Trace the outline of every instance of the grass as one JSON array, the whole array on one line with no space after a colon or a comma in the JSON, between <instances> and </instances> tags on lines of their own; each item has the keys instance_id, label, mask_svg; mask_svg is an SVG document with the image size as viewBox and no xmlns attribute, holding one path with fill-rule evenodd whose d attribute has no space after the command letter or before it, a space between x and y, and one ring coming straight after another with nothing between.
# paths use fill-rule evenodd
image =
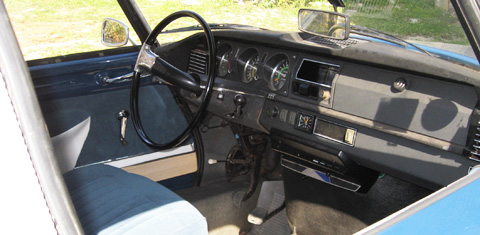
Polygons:
<instances>
[{"instance_id":1,"label":"grass","mask_svg":"<svg viewBox=\"0 0 480 235\"><path fill-rule=\"evenodd\" d=\"M104 18L109 17L118 19L128 24L127 20L117 2L112 0L85 0L81 1L59 0L5 0L7 9L26 60L97 50L106 49L100 42L101 24ZM161 0L137 0L138 5L152 28L162 19L173 12L182 9L194 11L200 14L209 23L233 23L250 25L270 29L285 31L297 31L297 10L305 4L310 7L331 10L325 0L321 3L310 0L261 0L258 5L249 0L244 0L245 4L240 4L234 0L183 0L179 1ZM347 6L354 8L362 4L367 7L370 2L381 2L380 6L370 8L370 17L361 12L351 17L351 22L373 28L393 34L403 38L420 37L429 40L463 44L467 42L463 35L461 28L452 14L443 12L433 6L433 0L418 1L414 0L397 0L395 6L389 6L390 0L345 0ZM192 21L177 22L175 27L191 25ZM378 14L379 9L387 8L388 15ZM138 39L133 31L133 37Z\"/></svg>"},{"instance_id":2,"label":"grass","mask_svg":"<svg viewBox=\"0 0 480 235\"><path fill-rule=\"evenodd\" d=\"M433 0L397 0L395 5L390 6L391 8L387 15L377 15L377 17L370 17L360 14L351 17L352 24L357 24L372 28L398 36L402 38L420 38L423 40L446 42L458 44L468 44L468 40L465 38L463 30L455 14L451 11L444 11L439 8L435 7Z\"/></svg>"}]
</instances>

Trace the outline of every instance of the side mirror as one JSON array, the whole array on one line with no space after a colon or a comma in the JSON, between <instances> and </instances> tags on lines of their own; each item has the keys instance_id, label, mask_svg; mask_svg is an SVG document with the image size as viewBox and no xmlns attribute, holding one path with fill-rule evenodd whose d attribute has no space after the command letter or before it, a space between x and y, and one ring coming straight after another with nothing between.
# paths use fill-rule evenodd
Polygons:
<instances>
[{"instance_id":1,"label":"side mirror","mask_svg":"<svg viewBox=\"0 0 480 235\"><path fill-rule=\"evenodd\" d=\"M348 16L338 13L318 10L308 9L300 9L298 16L298 26L301 31L324 37L346 40L349 36L350 30L350 24Z\"/></svg>"},{"instance_id":2,"label":"side mirror","mask_svg":"<svg viewBox=\"0 0 480 235\"><path fill-rule=\"evenodd\" d=\"M118 47L123 46L127 44L129 39L129 31L128 26L127 26L123 23L122 22L115 19L109 18L105 18L102 25L102 44L112 47Z\"/></svg>"}]
</instances>

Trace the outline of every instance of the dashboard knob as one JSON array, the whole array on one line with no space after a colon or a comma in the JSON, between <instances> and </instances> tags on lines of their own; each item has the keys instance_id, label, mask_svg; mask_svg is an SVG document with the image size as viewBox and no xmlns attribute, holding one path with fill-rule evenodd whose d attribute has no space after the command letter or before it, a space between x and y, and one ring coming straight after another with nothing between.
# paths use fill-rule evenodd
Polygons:
<instances>
[{"instance_id":1,"label":"dashboard knob","mask_svg":"<svg viewBox=\"0 0 480 235\"><path fill-rule=\"evenodd\" d=\"M242 106L246 103L246 99L244 95L242 94L237 94L236 96L235 94L234 100L234 104L238 106Z\"/></svg>"},{"instance_id":2,"label":"dashboard knob","mask_svg":"<svg viewBox=\"0 0 480 235\"><path fill-rule=\"evenodd\" d=\"M399 78L395 80L392 86L394 90L394 91L398 92L402 92L406 90L407 85L407 81L403 78Z\"/></svg>"},{"instance_id":3,"label":"dashboard knob","mask_svg":"<svg viewBox=\"0 0 480 235\"><path fill-rule=\"evenodd\" d=\"M243 112L242 109L246 103L246 99L244 95L242 94L236 94L233 101L236 106L236 107L233 113L226 115L229 118L237 118L241 116Z\"/></svg>"},{"instance_id":4,"label":"dashboard knob","mask_svg":"<svg viewBox=\"0 0 480 235\"><path fill-rule=\"evenodd\" d=\"M323 100L328 100L330 97L330 92L325 90L321 90L319 93L319 97Z\"/></svg>"}]
</instances>

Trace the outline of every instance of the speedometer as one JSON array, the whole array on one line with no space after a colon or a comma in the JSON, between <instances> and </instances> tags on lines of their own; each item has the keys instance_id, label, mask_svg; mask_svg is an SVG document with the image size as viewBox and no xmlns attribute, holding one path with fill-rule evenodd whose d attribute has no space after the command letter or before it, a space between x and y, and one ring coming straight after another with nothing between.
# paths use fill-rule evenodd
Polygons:
<instances>
[{"instance_id":1,"label":"speedometer","mask_svg":"<svg viewBox=\"0 0 480 235\"><path fill-rule=\"evenodd\" d=\"M218 76L222 77L229 73L231 69L231 57L232 53L231 49L228 49L222 56L219 60L218 67Z\"/></svg>"},{"instance_id":2,"label":"speedometer","mask_svg":"<svg viewBox=\"0 0 480 235\"><path fill-rule=\"evenodd\" d=\"M275 66L270 77L270 86L273 90L277 91L281 89L282 89L286 82L289 70L289 63L287 59L285 59L276 64Z\"/></svg>"},{"instance_id":3,"label":"speedometer","mask_svg":"<svg viewBox=\"0 0 480 235\"><path fill-rule=\"evenodd\" d=\"M259 55L255 55L251 57L250 57L246 63L244 68L244 72L242 77L242 81L246 83L249 83L255 80L258 80L259 78L257 73L258 69L258 66L260 58Z\"/></svg>"}]
</instances>

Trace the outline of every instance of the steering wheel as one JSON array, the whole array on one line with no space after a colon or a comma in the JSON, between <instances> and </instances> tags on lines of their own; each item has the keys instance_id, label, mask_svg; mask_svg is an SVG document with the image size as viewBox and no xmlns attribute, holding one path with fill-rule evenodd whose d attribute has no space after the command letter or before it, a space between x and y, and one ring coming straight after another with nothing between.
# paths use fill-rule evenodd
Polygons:
<instances>
[{"instance_id":1,"label":"steering wheel","mask_svg":"<svg viewBox=\"0 0 480 235\"><path fill-rule=\"evenodd\" d=\"M195 12L189 11L178 11L164 18L153 30L148 36L141 49L138 56L134 71L134 77L132 82L130 98L130 103L132 114L132 120L135 130L142 141L151 148L162 150L169 149L177 146L188 138L198 122L204 114L213 89L215 78L215 64L216 52L213 34L209 26L203 18ZM200 104L198 110L185 130L178 136L169 142L163 144L152 141L147 135L142 125L139 110L138 103L140 80L140 76L144 73L150 73L161 78L172 85L189 91L195 94L199 97L204 93ZM205 34L208 53L208 76L206 88L200 87L200 81L190 74L183 71L170 64L161 58L150 49L156 41L157 36L161 33L163 29L173 21L183 17L189 17L194 19L199 22Z\"/></svg>"}]
</instances>

